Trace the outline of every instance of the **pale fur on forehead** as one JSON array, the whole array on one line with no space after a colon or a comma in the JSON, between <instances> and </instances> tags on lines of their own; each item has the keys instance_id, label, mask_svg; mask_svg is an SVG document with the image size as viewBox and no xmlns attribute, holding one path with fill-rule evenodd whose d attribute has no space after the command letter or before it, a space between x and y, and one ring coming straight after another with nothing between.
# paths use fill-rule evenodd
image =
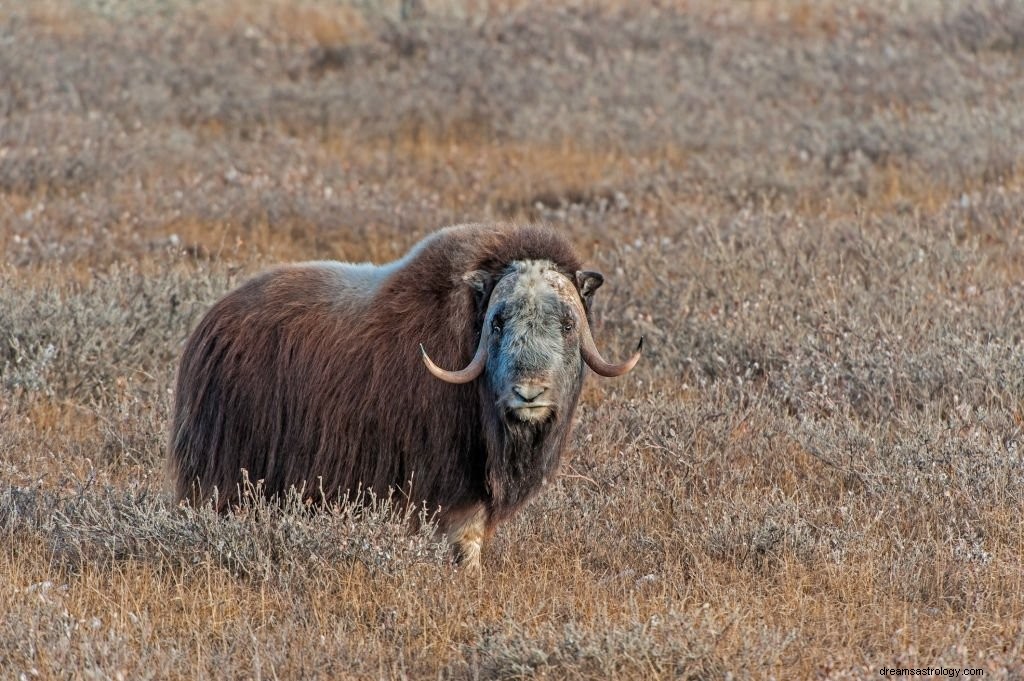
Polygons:
<instances>
[{"instance_id":1,"label":"pale fur on forehead","mask_svg":"<svg viewBox=\"0 0 1024 681\"><path fill-rule=\"evenodd\" d=\"M514 260L509 266L506 273L495 287L494 294L500 297L516 294L534 296L540 294L546 289L553 289L557 295L570 300L578 296L574 285L566 276L559 271L554 263L545 259L535 260Z\"/></svg>"}]
</instances>

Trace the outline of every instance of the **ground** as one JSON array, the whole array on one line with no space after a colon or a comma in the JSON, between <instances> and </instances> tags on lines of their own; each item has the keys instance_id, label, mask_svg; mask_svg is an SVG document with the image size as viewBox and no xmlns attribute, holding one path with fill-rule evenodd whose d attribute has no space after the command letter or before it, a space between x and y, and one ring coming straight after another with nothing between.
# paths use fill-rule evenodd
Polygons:
<instances>
[{"instance_id":1,"label":"ground","mask_svg":"<svg viewBox=\"0 0 1024 681\"><path fill-rule=\"evenodd\" d=\"M0 4L0 648L3 678L827 678L879 678L881 668L973 668L994 679L1024 676L1024 444L1024 5L1008 0L801 2L793 0L540 3L512 0L391 3L285 0L43 0ZM167 502L163 465L174 366L187 332L217 297L269 263L299 259L390 260L440 225L483 220L538 221L565 231L606 283L596 297L595 335L606 356L624 357L642 333L646 354L635 371L619 379L588 378L563 474L485 547L482 580L467 580L426 533L410 536L382 506L309 515L297 501L276 508L257 503L229 518Z\"/></svg>"}]
</instances>

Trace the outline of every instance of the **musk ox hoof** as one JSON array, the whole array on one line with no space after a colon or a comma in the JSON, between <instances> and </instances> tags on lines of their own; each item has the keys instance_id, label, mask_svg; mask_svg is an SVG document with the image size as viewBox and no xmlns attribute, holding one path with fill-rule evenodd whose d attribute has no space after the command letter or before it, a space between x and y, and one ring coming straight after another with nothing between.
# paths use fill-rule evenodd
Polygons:
<instances>
[{"instance_id":1,"label":"musk ox hoof","mask_svg":"<svg viewBox=\"0 0 1024 681\"><path fill-rule=\"evenodd\" d=\"M478 549L475 557L470 558L468 557L461 559L459 569L467 578L482 578L482 569Z\"/></svg>"},{"instance_id":2,"label":"musk ox hoof","mask_svg":"<svg viewBox=\"0 0 1024 681\"><path fill-rule=\"evenodd\" d=\"M469 576L479 577L481 573L481 553L484 540L488 533L486 510L481 506L472 510L448 528L448 540L454 546L455 555L460 571Z\"/></svg>"}]
</instances>

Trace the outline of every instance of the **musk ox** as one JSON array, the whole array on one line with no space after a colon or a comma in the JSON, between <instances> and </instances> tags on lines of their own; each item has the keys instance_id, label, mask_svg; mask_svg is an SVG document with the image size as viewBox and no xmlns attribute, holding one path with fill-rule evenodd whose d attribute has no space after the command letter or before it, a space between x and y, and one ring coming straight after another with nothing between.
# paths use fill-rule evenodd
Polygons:
<instances>
[{"instance_id":1,"label":"musk ox","mask_svg":"<svg viewBox=\"0 0 1024 681\"><path fill-rule=\"evenodd\" d=\"M403 258L382 266L321 261L281 266L256 276L214 304L186 342L178 372L168 460L179 497L196 503L215 498L222 511L237 501L245 474L273 498L294 486L323 498L350 495L358 488L428 505L469 572L478 572L482 540L527 502L557 470L584 378L584 365L606 378L625 374L639 361L643 339L630 359L615 365L602 358L591 335L590 300L604 279L598 272L585 271L570 244L556 232L538 226L468 225L446 228L423 239Z\"/></svg>"}]
</instances>

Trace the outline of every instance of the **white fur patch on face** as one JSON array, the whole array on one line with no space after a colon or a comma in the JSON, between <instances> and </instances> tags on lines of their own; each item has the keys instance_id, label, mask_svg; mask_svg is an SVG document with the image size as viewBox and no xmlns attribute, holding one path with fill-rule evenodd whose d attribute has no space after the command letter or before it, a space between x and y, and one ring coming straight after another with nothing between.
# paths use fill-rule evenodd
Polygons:
<instances>
[{"instance_id":1,"label":"white fur patch on face","mask_svg":"<svg viewBox=\"0 0 1024 681\"><path fill-rule=\"evenodd\" d=\"M514 275L514 281L511 293L518 296L522 295L534 297L542 293L542 289L550 287L546 273L554 273L554 264L547 260L525 260L521 261L515 261L510 265Z\"/></svg>"},{"instance_id":2,"label":"white fur patch on face","mask_svg":"<svg viewBox=\"0 0 1024 681\"><path fill-rule=\"evenodd\" d=\"M571 300L579 297L575 287L568 277L558 271L554 263L546 259L513 261L510 265L508 274L499 282L499 286L505 284L502 291L503 295L521 296L532 298L542 295L547 291L553 290L560 297Z\"/></svg>"}]
</instances>

